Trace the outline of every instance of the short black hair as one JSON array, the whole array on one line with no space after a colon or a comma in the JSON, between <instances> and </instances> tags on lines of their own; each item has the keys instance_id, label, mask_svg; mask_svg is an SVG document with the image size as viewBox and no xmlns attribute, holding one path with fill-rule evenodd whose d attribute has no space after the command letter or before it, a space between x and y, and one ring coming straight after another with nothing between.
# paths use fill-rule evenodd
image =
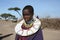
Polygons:
<instances>
[{"instance_id":1,"label":"short black hair","mask_svg":"<svg viewBox=\"0 0 60 40\"><path fill-rule=\"evenodd\" d=\"M34 10L32 6L30 5L28 5L24 7L22 11L22 12L26 9L28 9L30 13L34 14Z\"/></svg>"}]
</instances>

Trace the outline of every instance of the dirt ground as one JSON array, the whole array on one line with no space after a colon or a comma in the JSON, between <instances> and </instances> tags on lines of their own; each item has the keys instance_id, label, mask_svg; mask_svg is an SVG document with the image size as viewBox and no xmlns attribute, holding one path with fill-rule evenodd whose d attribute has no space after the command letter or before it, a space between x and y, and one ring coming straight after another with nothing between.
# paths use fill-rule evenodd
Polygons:
<instances>
[{"instance_id":1,"label":"dirt ground","mask_svg":"<svg viewBox=\"0 0 60 40\"><path fill-rule=\"evenodd\" d=\"M45 28L44 30L43 28L43 34L44 40L60 40L60 30L49 29Z\"/></svg>"},{"instance_id":2,"label":"dirt ground","mask_svg":"<svg viewBox=\"0 0 60 40\"><path fill-rule=\"evenodd\" d=\"M16 23L8 22L9 23L4 23L0 22L0 40L14 40L15 38L15 31L14 30ZM48 29L46 28L42 30L43 32L43 34L44 40L60 40L60 30Z\"/></svg>"}]
</instances>

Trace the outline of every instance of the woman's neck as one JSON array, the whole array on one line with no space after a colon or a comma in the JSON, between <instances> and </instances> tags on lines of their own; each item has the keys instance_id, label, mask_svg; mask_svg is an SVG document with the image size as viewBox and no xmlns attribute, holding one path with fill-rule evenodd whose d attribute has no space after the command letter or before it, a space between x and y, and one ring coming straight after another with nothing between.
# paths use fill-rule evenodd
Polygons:
<instances>
[{"instance_id":1,"label":"woman's neck","mask_svg":"<svg viewBox=\"0 0 60 40\"><path fill-rule=\"evenodd\" d=\"M31 24L33 21L33 17L32 19L26 22L26 24Z\"/></svg>"}]
</instances>

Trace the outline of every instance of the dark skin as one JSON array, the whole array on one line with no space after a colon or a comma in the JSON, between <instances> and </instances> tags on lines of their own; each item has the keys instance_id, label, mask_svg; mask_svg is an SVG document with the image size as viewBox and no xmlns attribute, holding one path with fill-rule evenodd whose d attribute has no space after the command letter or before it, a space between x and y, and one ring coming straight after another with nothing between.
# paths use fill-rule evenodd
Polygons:
<instances>
[{"instance_id":1,"label":"dark skin","mask_svg":"<svg viewBox=\"0 0 60 40\"><path fill-rule=\"evenodd\" d=\"M23 11L23 17L25 21L25 22L29 21L33 18L33 14L28 11L30 10L26 9Z\"/></svg>"}]
</instances>

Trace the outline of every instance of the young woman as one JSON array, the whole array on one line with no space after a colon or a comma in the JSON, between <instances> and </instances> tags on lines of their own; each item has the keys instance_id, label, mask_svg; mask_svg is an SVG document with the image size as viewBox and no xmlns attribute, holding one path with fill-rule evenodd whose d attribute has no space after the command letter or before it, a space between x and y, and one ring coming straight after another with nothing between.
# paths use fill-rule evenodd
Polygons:
<instances>
[{"instance_id":1,"label":"young woman","mask_svg":"<svg viewBox=\"0 0 60 40\"><path fill-rule=\"evenodd\" d=\"M34 10L32 6L28 5L24 7L22 11L23 16L23 20L22 20L16 25L15 29L16 35L15 40L43 40L43 37L41 27L41 21L37 18L34 16Z\"/></svg>"}]
</instances>

